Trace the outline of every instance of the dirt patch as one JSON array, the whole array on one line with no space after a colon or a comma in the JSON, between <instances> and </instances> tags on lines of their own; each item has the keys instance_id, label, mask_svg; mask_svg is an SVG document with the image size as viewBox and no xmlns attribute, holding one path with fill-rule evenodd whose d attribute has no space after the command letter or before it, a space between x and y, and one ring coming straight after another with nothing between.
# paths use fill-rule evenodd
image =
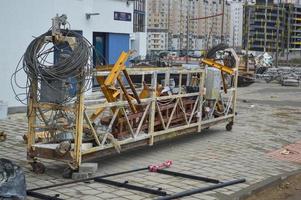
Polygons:
<instances>
[{"instance_id":1,"label":"dirt patch","mask_svg":"<svg viewBox=\"0 0 301 200\"><path fill-rule=\"evenodd\" d=\"M280 183L267 188L255 194L254 194L245 200L300 200L301 198L301 172L300 174L294 175L280 182Z\"/></svg>"},{"instance_id":2,"label":"dirt patch","mask_svg":"<svg viewBox=\"0 0 301 200\"><path fill-rule=\"evenodd\" d=\"M295 117L295 115L301 115L301 112L299 111L294 111L288 112L284 111L280 112L282 111L275 113L274 112L273 116L283 118L291 117Z\"/></svg>"},{"instance_id":3,"label":"dirt patch","mask_svg":"<svg viewBox=\"0 0 301 200\"><path fill-rule=\"evenodd\" d=\"M272 113L271 116L275 118L276 118L277 121L282 124L283 123L290 125L297 125L295 124L299 123L299 119L301 115L301 111L299 110L285 109L287 110L281 109L277 111ZM285 128L287 127L282 127Z\"/></svg>"}]
</instances>

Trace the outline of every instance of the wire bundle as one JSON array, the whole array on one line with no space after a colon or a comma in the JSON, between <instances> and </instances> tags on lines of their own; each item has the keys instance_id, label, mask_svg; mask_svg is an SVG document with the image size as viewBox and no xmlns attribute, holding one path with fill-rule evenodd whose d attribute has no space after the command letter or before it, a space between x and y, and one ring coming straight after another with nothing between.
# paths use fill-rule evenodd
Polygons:
<instances>
[{"instance_id":1,"label":"wire bundle","mask_svg":"<svg viewBox=\"0 0 301 200\"><path fill-rule=\"evenodd\" d=\"M92 56L92 46L89 41L80 34L73 31L63 29L61 30L63 37L71 37L75 38L75 44L71 45L59 43L53 43L47 39L51 34L51 30L37 37L29 44L14 73L11 80L12 86L16 85L18 88L26 89L26 93L27 98L22 99L18 96L25 94L16 94L14 87L13 87L17 100L25 104L28 97L29 87L33 80L38 80L38 94L40 94L41 87L40 86L41 80L42 82L55 90L60 90L52 85L51 86L52 81L56 81L69 82L71 79L76 80L77 85L82 87L76 87L77 93L86 91L91 88L93 63ZM25 87L21 87L17 82L17 73L22 69L27 75L28 80ZM63 55L54 63L54 58L56 53L62 53ZM63 102L65 103L73 99L71 95ZM21 61L23 61L23 66L20 68Z\"/></svg>"}]
</instances>

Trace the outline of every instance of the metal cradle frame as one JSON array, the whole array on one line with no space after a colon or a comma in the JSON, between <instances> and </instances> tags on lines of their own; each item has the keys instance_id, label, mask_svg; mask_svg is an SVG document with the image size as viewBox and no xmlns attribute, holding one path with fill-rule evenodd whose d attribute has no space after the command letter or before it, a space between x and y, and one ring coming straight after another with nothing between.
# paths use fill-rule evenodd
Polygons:
<instances>
[{"instance_id":1,"label":"metal cradle frame","mask_svg":"<svg viewBox=\"0 0 301 200\"><path fill-rule=\"evenodd\" d=\"M71 168L76 169L80 166L81 162L87 160L101 157L141 146L152 145L156 142L162 140L182 134L201 132L202 129L221 123L227 123L232 126L235 118L235 114L237 79L237 65L232 78L232 88L229 88L226 95L222 89L220 95L227 99L226 110L222 116L202 119L204 96L204 88L205 70L200 68L196 69L172 68L152 68L148 69L138 68L127 68L129 75L141 75L141 86L145 80L145 76L151 76L151 93L150 97L142 99L140 103L145 108L135 127L128 117L128 113L129 102L121 99L116 102L105 102L101 103L96 107L104 113L112 112L110 121L104 134L100 137L97 134L97 130L93 127L93 122L87 113L88 109L84 104L84 92L78 93L74 104L63 106L52 104L39 102L37 93L38 81L32 81L28 110L29 128L28 134L27 155L30 160L38 158L57 160L67 162ZM74 139L74 143L71 149L63 155L56 153L57 144L50 144L36 143L37 128L43 128L47 129L47 116L43 115L42 109L47 110L61 110L73 112L75 116L76 121L74 125L68 128L73 131ZM158 82L158 75L165 76L165 84L169 82L169 77L175 73L179 78L178 83L179 92L176 94L171 94L167 96L156 96L156 89ZM114 122L120 113L124 116L127 127L130 132L130 137L123 139L117 139L111 133ZM87 149L82 149L83 141L83 130L84 126L89 127L95 140L95 145ZM169 117L163 119L160 107L159 102L164 100L166 101L171 100L175 102L175 106L171 113L168 113ZM181 110L185 123L176 126L172 124L177 105L182 108ZM182 86L193 83L199 90L191 93L186 93L182 92ZM188 114L183 105L186 98L190 98L194 100L194 105ZM160 119L162 128L156 131L155 124L155 118L156 112ZM108 75L109 71L95 71L95 76L104 76ZM133 105L137 105L136 99L131 100ZM142 131L145 121L147 121L147 127ZM184 75L186 78L186 83L182 83ZM193 76L198 78L192 81ZM231 107L232 113L228 112ZM102 117L102 113L97 117Z\"/></svg>"},{"instance_id":2,"label":"metal cradle frame","mask_svg":"<svg viewBox=\"0 0 301 200\"><path fill-rule=\"evenodd\" d=\"M27 195L40 199L47 200L64 200L57 195L52 196L38 192L38 191L52 188L56 187L60 187L68 185L76 184L76 183L92 181L99 183L117 187L124 188L129 190L133 190L141 192L159 196L156 200L167 200L176 199L187 196L217 189L245 182L247 180L243 178L226 181L222 181L215 179L207 177L199 176L178 172L176 172L164 169L158 169L154 172L149 173L156 173L188 179L193 180L209 183L210 185L204 187L189 189L191 190L185 190L174 194L170 194L164 191L162 187L158 187L157 189L144 186L140 186L136 184L132 184L128 181L121 182L113 180L107 178L125 174L131 174L137 172L145 171L149 170L149 166L144 168L140 168L132 170L120 172L84 179L62 183L31 189L27 190Z\"/></svg>"}]
</instances>

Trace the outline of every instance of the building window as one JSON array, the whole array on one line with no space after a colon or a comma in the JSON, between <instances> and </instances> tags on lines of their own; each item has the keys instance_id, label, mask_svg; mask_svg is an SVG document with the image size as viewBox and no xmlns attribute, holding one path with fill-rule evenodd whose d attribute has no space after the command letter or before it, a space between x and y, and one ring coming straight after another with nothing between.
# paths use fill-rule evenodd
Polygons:
<instances>
[{"instance_id":1,"label":"building window","mask_svg":"<svg viewBox=\"0 0 301 200\"><path fill-rule=\"evenodd\" d=\"M145 0L137 0L139 1L135 1L134 5L134 9L133 26L134 32L145 32L145 7L146 5Z\"/></svg>"}]
</instances>

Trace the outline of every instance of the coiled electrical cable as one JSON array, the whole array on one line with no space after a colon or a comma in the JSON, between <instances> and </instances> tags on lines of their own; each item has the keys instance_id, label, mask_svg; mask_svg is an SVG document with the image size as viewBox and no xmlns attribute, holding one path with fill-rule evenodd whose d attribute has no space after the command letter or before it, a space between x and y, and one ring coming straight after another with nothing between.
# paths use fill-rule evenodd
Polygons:
<instances>
[{"instance_id":1,"label":"coiled electrical cable","mask_svg":"<svg viewBox=\"0 0 301 200\"><path fill-rule=\"evenodd\" d=\"M61 29L62 36L62 40L55 42L51 42L52 33L50 30L43 34L33 39L31 43L29 44L14 73L11 78L11 83L16 96L17 100L25 104L29 95L29 86L35 79L38 83L37 93L39 97L41 87L41 82L51 88L59 92L60 89L52 85L53 81L61 81L64 83L70 83L70 79L76 81L76 93L81 93L89 90L92 86L93 56L92 58L93 47L88 40L79 33L65 29ZM21 86L17 83L17 73L23 70L26 74L28 79L25 87ZM23 99L15 92L14 85L22 89L26 89L25 95L28 97ZM72 100L74 96L70 95L61 103L66 103ZM68 38L73 38L70 40L65 40ZM56 54L60 54L60 56L56 56ZM22 67L18 66L22 63ZM24 96L24 93L20 94Z\"/></svg>"},{"instance_id":2,"label":"coiled electrical cable","mask_svg":"<svg viewBox=\"0 0 301 200\"><path fill-rule=\"evenodd\" d=\"M90 55L90 44L84 37L77 33L72 31L64 30L63 35L67 37L76 37L76 42L72 51L68 51L70 52L69 56L59 60L57 63L50 63L47 59L49 54L54 52L56 50L60 51L64 50L56 44L50 48L46 49L48 44L53 43L46 40L46 36L51 36L51 30L33 40L28 47L24 55L23 65L27 73L31 76L42 77L48 80L55 79L59 79L64 80L71 77L77 77L82 75L82 71L88 64L89 59Z\"/></svg>"}]
</instances>

